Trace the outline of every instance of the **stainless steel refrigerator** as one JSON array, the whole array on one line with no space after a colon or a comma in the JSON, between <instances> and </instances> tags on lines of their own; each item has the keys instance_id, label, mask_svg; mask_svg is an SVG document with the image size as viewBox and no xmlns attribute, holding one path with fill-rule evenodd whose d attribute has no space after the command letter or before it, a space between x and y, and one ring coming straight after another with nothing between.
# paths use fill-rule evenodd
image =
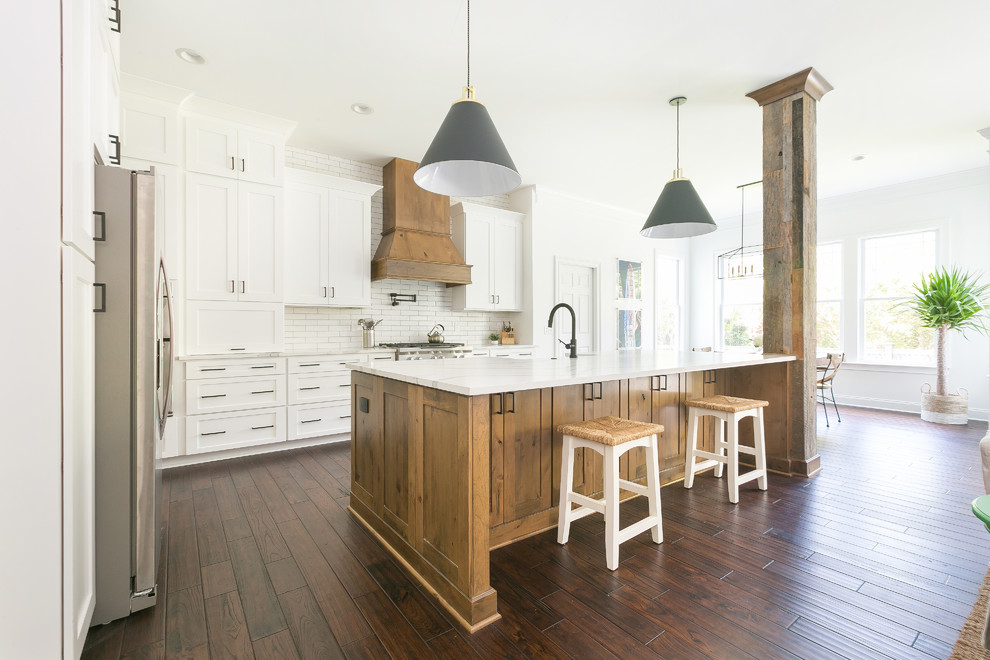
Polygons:
<instances>
[{"instance_id":1,"label":"stainless steel refrigerator","mask_svg":"<svg viewBox=\"0 0 990 660\"><path fill-rule=\"evenodd\" d=\"M96 600L93 624L104 623L156 604L156 580L161 538L161 439L171 407L172 347L172 302L164 261L156 244L154 173L97 165L95 174L96 318L96 451L95 472L96 506Z\"/></svg>"}]
</instances>

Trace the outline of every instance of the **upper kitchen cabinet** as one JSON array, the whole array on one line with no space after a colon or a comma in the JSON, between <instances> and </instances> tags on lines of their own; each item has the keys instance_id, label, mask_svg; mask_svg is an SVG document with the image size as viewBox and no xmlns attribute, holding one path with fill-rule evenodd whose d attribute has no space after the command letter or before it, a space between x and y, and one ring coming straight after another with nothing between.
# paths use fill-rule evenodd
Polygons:
<instances>
[{"instance_id":1,"label":"upper kitchen cabinet","mask_svg":"<svg viewBox=\"0 0 990 660\"><path fill-rule=\"evenodd\" d=\"M452 239L467 263L472 266L471 277L473 283L453 288L452 295L453 308L459 310L522 311L523 225L524 214L464 202L452 205Z\"/></svg>"},{"instance_id":2,"label":"upper kitchen cabinet","mask_svg":"<svg viewBox=\"0 0 990 660\"><path fill-rule=\"evenodd\" d=\"M179 165L178 144L178 110L175 103L132 93L126 91L122 94L121 123L121 150L124 157L172 165Z\"/></svg>"},{"instance_id":3,"label":"upper kitchen cabinet","mask_svg":"<svg viewBox=\"0 0 990 660\"><path fill-rule=\"evenodd\" d=\"M295 305L323 305L349 307L367 306L371 304L370 246L371 226L371 198L382 186L289 168L286 170L285 265L285 303Z\"/></svg>"},{"instance_id":4,"label":"upper kitchen cabinet","mask_svg":"<svg viewBox=\"0 0 990 660\"><path fill-rule=\"evenodd\" d=\"M282 302L283 188L238 181L227 178L197 174L186 174L186 298L192 300L264 302Z\"/></svg>"},{"instance_id":5,"label":"upper kitchen cabinet","mask_svg":"<svg viewBox=\"0 0 990 660\"><path fill-rule=\"evenodd\" d=\"M259 183L281 185L283 180L284 158L284 136L279 133L253 129L233 123L208 117L189 115L186 119L186 144L185 165L187 171L226 177Z\"/></svg>"},{"instance_id":6,"label":"upper kitchen cabinet","mask_svg":"<svg viewBox=\"0 0 990 660\"><path fill-rule=\"evenodd\" d=\"M120 43L121 15L118 0L93 0L90 6L92 11L91 32L91 133L96 150L104 165L119 165L121 155L120 146ZM75 4L85 6L84 2Z\"/></svg>"}]
</instances>

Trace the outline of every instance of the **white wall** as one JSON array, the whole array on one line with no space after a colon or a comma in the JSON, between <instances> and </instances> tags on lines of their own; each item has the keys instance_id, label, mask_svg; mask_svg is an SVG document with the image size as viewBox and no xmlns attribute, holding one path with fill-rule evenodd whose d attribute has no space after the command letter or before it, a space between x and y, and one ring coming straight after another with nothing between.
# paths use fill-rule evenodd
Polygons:
<instances>
[{"instance_id":1,"label":"white wall","mask_svg":"<svg viewBox=\"0 0 990 660\"><path fill-rule=\"evenodd\" d=\"M600 316L598 334L600 351L614 350L616 346L616 284L618 259L642 262L643 324L642 342L644 349L651 349L654 342L654 262L656 251L687 260L689 253L689 239L659 241L642 237L639 232L646 219L643 215L562 194L540 186L520 189L511 194L513 209L528 214L528 234L532 253L528 255L532 276L532 286L527 288L532 300L525 301L532 314L524 313L519 323L532 333L533 343L550 352L563 355L563 347L553 347L553 338L546 330L546 318L554 304L555 258L562 257L597 264L601 275L598 288Z\"/></svg>"},{"instance_id":2,"label":"white wall","mask_svg":"<svg viewBox=\"0 0 990 660\"><path fill-rule=\"evenodd\" d=\"M930 228L940 229L941 263L983 273L983 282L990 283L990 260L985 249L990 239L987 202L988 196L987 167L818 200L818 244L843 241L844 261L843 350L854 355L859 350L855 315L858 311L858 238ZM857 364L855 359L843 366L834 388L839 403L913 412L919 411L921 384L934 382L934 368L896 367ZM718 280L714 277L716 255L739 245L739 216L718 221L722 229L709 235L691 239L691 278L698 302L691 310L691 335L700 343L717 345ZM987 419L988 384L987 373L989 339L971 332L968 339L954 332L949 339L948 380L950 392L961 386L970 391L970 418ZM761 242L760 209L750 210L747 199L746 244Z\"/></svg>"},{"instance_id":3,"label":"white wall","mask_svg":"<svg viewBox=\"0 0 990 660\"><path fill-rule=\"evenodd\" d=\"M0 545L0 636L3 658L58 658L61 653L61 560L60 207L61 198L60 163L60 18L58 1L6 3L0 13L3 23L17 28L9 30L0 44L0 86L6 93L0 137L0 206L4 223L4 238L0 243L0 280L5 283L4 317L0 327L0 341L7 349L0 387L3 427L1 434L4 469L0 484L0 509L5 540Z\"/></svg>"}]
</instances>

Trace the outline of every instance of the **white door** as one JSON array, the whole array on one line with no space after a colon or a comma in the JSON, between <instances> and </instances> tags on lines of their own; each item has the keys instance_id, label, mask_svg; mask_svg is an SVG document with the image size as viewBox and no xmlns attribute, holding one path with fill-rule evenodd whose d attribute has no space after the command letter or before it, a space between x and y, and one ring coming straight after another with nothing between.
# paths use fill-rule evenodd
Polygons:
<instances>
[{"instance_id":1,"label":"white door","mask_svg":"<svg viewBox=\"0 0 990 660\"><path fill-rule=\"evenodd\" d=\"M63 246L62 250L63 280L63 457L63 580L65 657L80 658L95 605L95 498L94 481L95 459L95 383L94 264L73 248Z\"/></svg>"},{"instance_id":2,"label":"white door","mask_svg":"<svg viewBox=\"0 0 990 660\"><path fill-rule=\"evenodd\" d=\"M366 195L330 190L330 275L331 293L329 301L332 305L358 307L371 305L370 250L371 217L370 210L370 198Z\"/></svg>"},{"instance_id":3,"label":"white door","mask_svg":"<svg viewBox=\"0 0 990 660\"><path fill-rule=\"evenodd\" d=\"M261 131L239 130L237 134L237 155L236 164L237 176L242 180L273 185L281 185L283 181L284 165L284 141L280 135Z\"/></svg>"},{"instance_id":4,"label":"white door","mask_svg":"<svg viewBox=\"0 0 990 660\"><path fill-rule=\"evenodd\" d=\"M329 235L330 194L327 188L292 182L287 185L285 195L284 244L285 300L287 304L320 305L329 303Z\"/></svg>"},{"instance_id":5,"label":"white door","mask_svg":"<svg viewBox=\"0 0 990 660\"><path fill-rule=\"evenodd\" d=\"M482 310L491 310L494 306L494 294L492 290L492 271L493 265L491 260L492 246L492 218L485 215L471 214L465 217L464 250L464 258L466 263L471 265L471 284L465 286L465 309Z\"/></svg>"},{"instance_id":6,"label":"white door","mask_svg":"<svg viewBox=\"0 0 990 660\"><path fill-rule=\"evenodd\" d=\"M520 221L495 219L492 226L492 291L495 297L495 309L507 311L520 311L522 303L521 299L522 267L522 227Z\"/></svg>"},{"instance_id":7,"label":"white door","mask_svg":"<svg viewBox=\"0 0 990 660\"><path fill-rule=\"evenodd\" d=\"M237 263L238 267L237 288L239 300L255 302L282 302L282 284L283 190L279 187L241 182L238 187L237 230Z\"/></svg>"},{"instance_id":8,"label":"white door","mask_svg":"<svg viewBox=\"0 0 990 660\"><path fill-rule=\"evenodd\" d=\"M236 162L237 156L237 130L229 124L210 119L198 117L187 117L186 122L186 148L185 163L188 171L227 177L237 177L240 164Z\"/></svg>"},{"instance_id":9,"label":"white door","mask_svg":"<svg viewBox=\"0 0 990 660\"><path fill-rule=\"evenodd\" d=\"M561 302L569 304L575 311L578 353L596 352L598 344L597 312L598 306L598 267L594 265L557 260L557 293L554 303ZM554 322L555 355L565 355L563 347L556 340L567 342L570 338L570 318L565 309L557 312Z\"/></svg>"},{"instance_id":10,"label":"white door","mask_svg":"<svg viewBox=\"0 0 990 660\"><path fill-rule=\"evenodd\" d=\"M236 300L239 289L237 259L238 184L235 180L196 174L187 174L186 183L186 295L187 299L210 300Z\"/></svg>"}]
</instances>

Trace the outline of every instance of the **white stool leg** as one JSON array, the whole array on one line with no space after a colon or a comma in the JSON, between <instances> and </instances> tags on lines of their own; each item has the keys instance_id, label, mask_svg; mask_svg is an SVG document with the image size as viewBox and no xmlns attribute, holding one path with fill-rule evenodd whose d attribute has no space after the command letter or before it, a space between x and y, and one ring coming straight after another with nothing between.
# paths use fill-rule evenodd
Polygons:
<instances>
[{"instance_id":1,"label":"white stool leg","mask_svg":"<svg viewBox=\"0 0 990 660\"><path fill-rule=\"evenodd\" d=\"M688 430L687 463L685 467L685 472L684 487L689 489L693 486L695 467L695 457L694 452L697 446L698 427L699 418L698 409L691 407L689 411Z\"/></svg>"},{"instance_id":2,"label":"white stool leg","mask_svg":"<svg viewBox=\"0 0 990 660\"><path fill-rule=\"evenodd\" d=\"M604 496L605 502L606 548L606 563L609 570L616 570L618 565L619 545L618 535L619 527L619 468L615 446L605 445L604 450Z\"/></svg>"},{"instance_id":3,"label":"white stool leg","mask_svg":"<svg viewBox=\"0 0 990 660\"><path fill-rule=\"evenodd\" d=\"M767 477L765 447L765 434L763 408L758 408L756 416L754 420L754 437L756 453L755 457L756 469L761 472L757 480L758 487L762 490L767 490Z\"/></svg>"},{"instance_id":4,"label":"white stool leg","mask_svg":"<svg viewBox=\"0 0 990 660\"><path fill-rule=\"evenodd\" d=\"M739 496L738 491L739 460L738 443L738 418L734 415L730 415L728 421L728 445L727 449L728 453L728 494L731 503L738 503Z\"/></svg>"},{"instance_id":5,"label":"white stool leg","mask_svg":"<svg viewBox=\"0 0 990 660\"><path fill-rule=\"evenodd\" d=\"M661 508L661 492L659 480L658 439L654 433L646 450L648 499L649 505L649 515L656 518L656 524L651 529L653 543L662 543L663 539Z\"/></svg>"},{"instance_id":6,"label":"white stool leg","mask_svg":"<svg viewBox=\"0 0 990 660\"><path fill-rule=\"evenodd\" d=\"M716 427L714 453L722 456L726 455L726 449L725 426L727 422L722 414L715 416ZM721 478L723 472L724 462L718 462L715 467L713 475L717 478Z\"/></svg>"},{"instance_id":7,"label":"white stool leg","mask_svg":"<svg viewBox=\"0 0 990 660\"><path fill-rule=\"evenodd\" d=\"M562 462L559 495L558 528L557 540L559 544L567 544L571 519L570 513L571 509L570 496L573 486L573 475L574 451L571 436L564 434L562 448Z\"/></svg>"}]
</instances>

